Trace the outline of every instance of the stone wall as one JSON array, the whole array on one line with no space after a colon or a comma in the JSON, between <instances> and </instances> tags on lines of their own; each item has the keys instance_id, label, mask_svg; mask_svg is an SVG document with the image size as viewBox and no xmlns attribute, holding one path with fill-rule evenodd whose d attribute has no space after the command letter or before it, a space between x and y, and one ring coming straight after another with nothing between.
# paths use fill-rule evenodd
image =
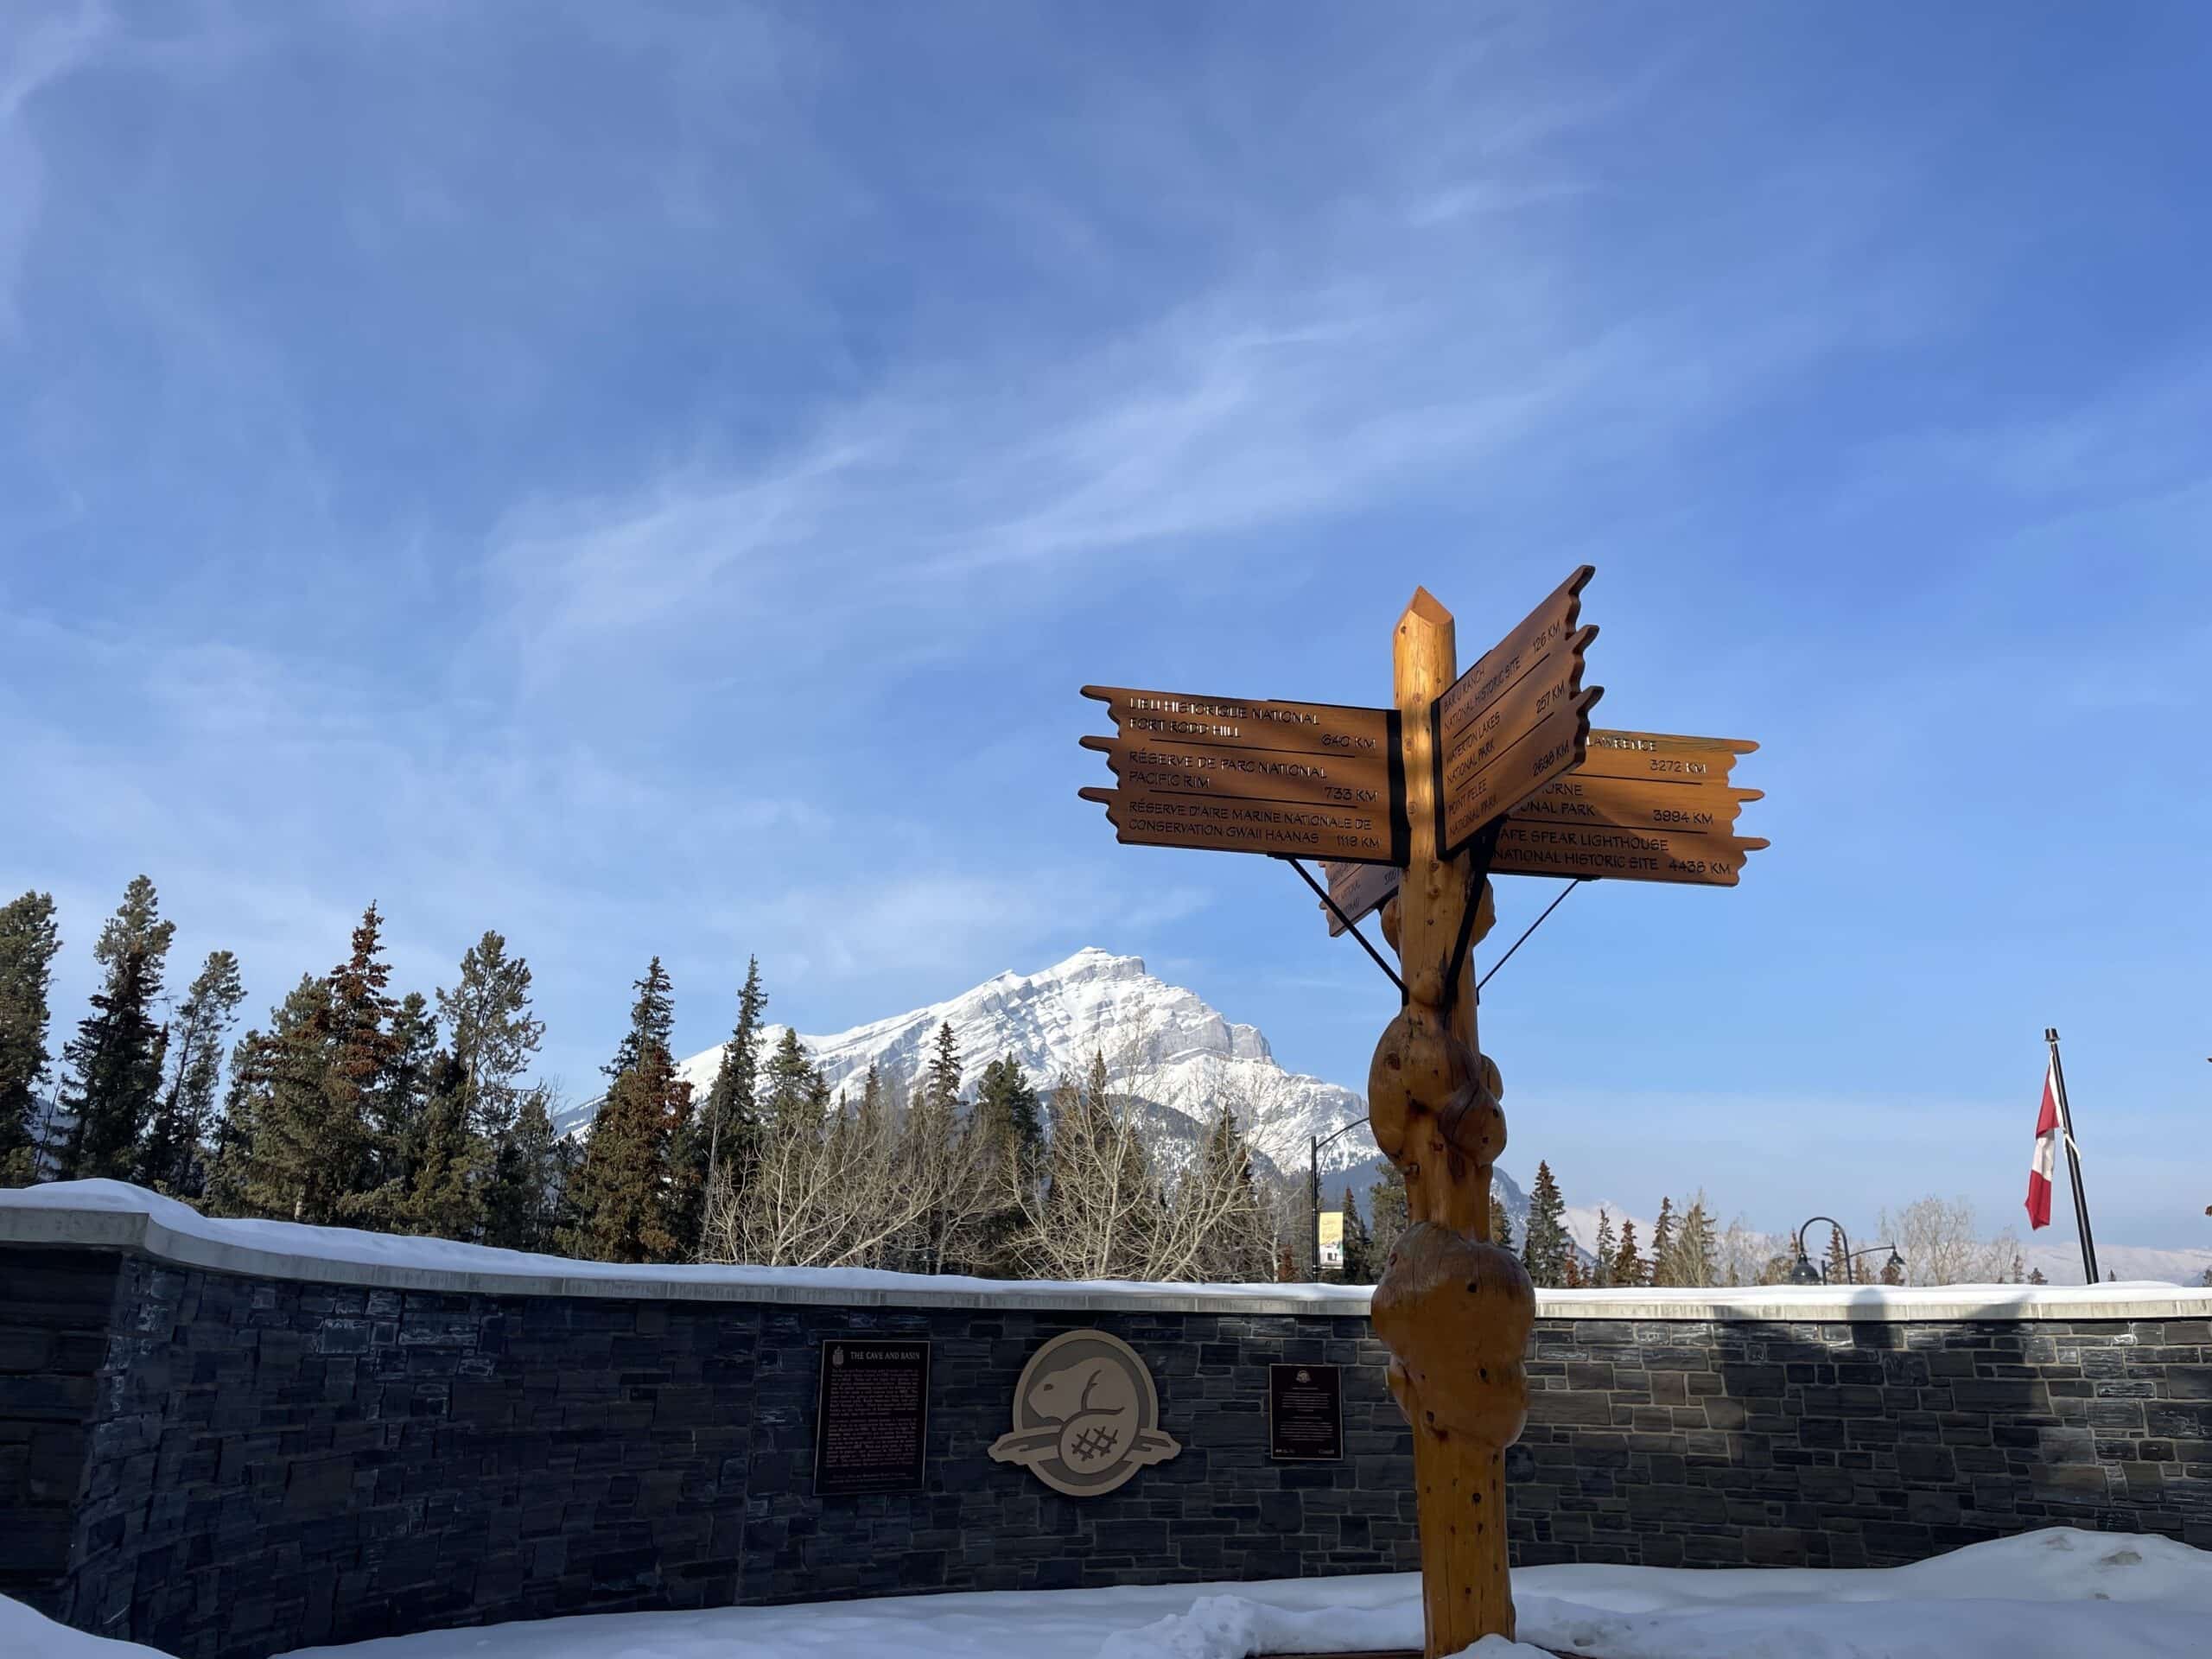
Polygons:
<instances>
[{"instance_id":1,"label":"stone wall","mask_svg":"<svg viewBox=\"0 0 2212 1659\"><path fill-rule=\"evenodd\" d=\"M2018 1530L2052 1525L2157 1532L2212 1548L2212 1297L2180 1294L2193 1316L2156 1319L2038 1318L1828 1320L1541 1319L1533 1338L1529 1425L1508 1456L1516 1562L1610 1561L1657 1565L1891 1566Z\"/></svg>"},{"instance_id":2,"label":"stone wall","mask_svg":"<svg viewBox=\"0 0 2212 1659\"><path fill-rule=\"evenodd\" d=\"M202 1659L238 1659L414 1629L564 1613L962 1588L1022 1588L1316 1574L1415 1567L1409 1448L1357 1295L1285 1287L1281 1296L1037 1288L951 1290L927 1279L811 1287L770 1274L615 1284L310 1262L96 1220L73 1226L0 1205L0 1586L76 1625ZM2058 1306L1986 1291L1980 1302L1821 1293L1577 1293L1543 1298L1532 1351L1530 1427L1510 1456L1510 1532L1517 1561L1885 1564L2050 1522L2157 1531L2212 1546L2212 1294L2095 1288ZM1069 1499L989 1455L1026 1359L1051 1335L1090 1326L1119 1335L1148 1362L1179 1454L1102 1498ZM817 1498L811 1481L818 1344L868 1334L932 1341L926 1490L912 1496ZM1265 1368L1281 1360L1344 1366L1346 1458L1336 1464L1271 1463L1266 1452Z\"/></svg>"}]
</instances>

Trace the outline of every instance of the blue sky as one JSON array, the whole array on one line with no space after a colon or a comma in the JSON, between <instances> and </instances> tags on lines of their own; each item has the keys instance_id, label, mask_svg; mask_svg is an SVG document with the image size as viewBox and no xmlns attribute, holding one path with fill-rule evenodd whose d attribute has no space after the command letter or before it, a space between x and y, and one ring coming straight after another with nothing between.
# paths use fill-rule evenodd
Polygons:
<instances>
[{"instance_id":1,"label":"blue sky","mask_svg":"<svg viewBox=\"0 0 2212 1659\"><path fill-rule=\"evenodd\" d=\"M2212 16L2195 5L1440 6L58 5L0 0L0 887L52 888L65 906L64 1020L79 1013L98 920L143 868L180 922L178 979L213 944L240 952L257 1014L378 901L403 981L428 988L491 925L535 965L551 1072L588 1089L648 954L671 963L686 1049L719 1038L747 952L760 954L778 1016L829 1031L1097 944L1132 952L1268 1033L1286 1064L1357 1085L1395 995L1268 861L1119 847L1077 786L1103 782L1084 681L1372 703L1388 697L1389 626L1417 582L1456 610L1469 657L1584 560L1605 723L1757 738L1748 829L1774 840L1736 892L1599 886L1574 895L1490 989L1483 1032L1507 1079L1512 1169L1549 1158L1573 1201L1655 1202L1700 1184L1761 1225L1965 1192L1993 1225L2018 1217L2047 1023L2060 1026L2103 1235L2148 1245L2205 1243L2212 620L2212 337L2202 86ZM1508 881L1492 956L1555 889Z\"/></svg>"}]
</instances>

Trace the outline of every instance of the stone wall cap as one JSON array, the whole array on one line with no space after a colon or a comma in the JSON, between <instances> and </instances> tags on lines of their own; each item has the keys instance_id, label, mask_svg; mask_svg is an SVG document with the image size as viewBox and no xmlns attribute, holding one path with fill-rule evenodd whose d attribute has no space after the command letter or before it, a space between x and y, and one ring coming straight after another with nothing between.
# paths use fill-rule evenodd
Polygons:
<instances>
[{"instance_id":1,"label":"stone wall cap","mask_svg":"<svg viewBox=\"0 0 2212 1659\"><path fill-rule=\"evenodd\" d=\"M1313 1284L1209 1284L984 1280L852 1268L629 1265L574 1261L471 1244L279 1222L209 1218L182 1204L126 1184L101 1179L0 1189L0 1243L135 1250L181 1266L257 1277L450 1294L527 1295L881 1306L1366 1316L1370 1287ZM1680 1289L1647 1287L1540 1292L1538 1317L1557 1320L1823 1323L2212 1318L2212 1291L2148 1281L2089 1286L1802 1287Z\"/></svg>"}]
</instances>

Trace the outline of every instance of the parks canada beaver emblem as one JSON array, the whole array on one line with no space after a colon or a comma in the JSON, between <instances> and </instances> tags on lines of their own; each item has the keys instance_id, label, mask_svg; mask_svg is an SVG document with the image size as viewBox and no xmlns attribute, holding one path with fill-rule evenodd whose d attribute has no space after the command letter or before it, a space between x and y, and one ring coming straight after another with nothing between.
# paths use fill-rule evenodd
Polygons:
<instances>
[{"instance_id":1,"label":"parks canada beaver emblem","mask_svg":"<svg viewBox=\"0 0 2212 1659\"><path fill-rule=\"evenodd\" d=\"M1124 1342L1101 1331L1084 1330L1063 1333L1039 1347L1025 1365L1014 1393L1012 1431L1001 1436L988 1450L994 1460L1022 1464L1052 1489L1073 1497L1101 1496L1119 1488L1141 1467L1174 1458L1182 1449L1179 1442L1160 1431L1157 1393L1148 1367Z\"/></svg>"}]
</instances>

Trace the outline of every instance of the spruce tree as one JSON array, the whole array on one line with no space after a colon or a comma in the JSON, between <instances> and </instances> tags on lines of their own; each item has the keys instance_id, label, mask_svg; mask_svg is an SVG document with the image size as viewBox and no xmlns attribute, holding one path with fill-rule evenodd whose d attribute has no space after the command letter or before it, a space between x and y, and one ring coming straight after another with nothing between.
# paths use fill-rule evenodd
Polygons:
<instances>
[{"instance_id":1,"label":"spruce tree","mask_svg":"<svg viewBox=\"0 0 2212 1659\"><path fill-rule=\"evenodd\" d=\"M407 1109L393 1092L411 1087L405 1074L420 1039L411 1022L396 1028L402 1006L388 993L391 969L382 956L382 918L372 903L353 931L350 956L322 979L304 978L274 1016L271 1033L256 1042L246 1064L254 1086L246 1103L253 1126L245 1198L257 1212L317 1224L387 1218L397 1195L397 1149L388 1142L391 1123Z\"/></svg>"},{"instance_id":2,"label":"spruce tree","mask_svg":"<svg viewBox=\"0 0 2212 1659\"><path fill-rule=\"evenodd\" d=\"M904 1139L904 1155L911 1170L941 1172L936 1185L942 1198L930 1205L918 1220L915 1268L926 1273L942 1273L951 1242L951 1216L943 1198L950 1197L950 1182L943 1176L959 1163L961 1063L949 1022L944 1022L938 1032L934 1052L910 1107Z\"/></svg>"},{"instance_id":3,"label":"spruce tree","mask_svg":"<svg viewBox=\"0 0 2212 1659\"><path fill-rule=\"evenodd\" d=\"M1670 1197L1663 1196L1661 1209L1655 1224L1649 1252L1649 1283L1656 1287L1671 1286L1679 1282L1670 1275L1675 1272L1675 1219Z\"/></svg>"},{"instance_id":4,"label":"spruce tree","mask_svg":"<svg viewBox=\"0 0 2212 1659\"><path fill-rule=\"evenodd\" d=\"M1624 1217L1622 1221L1618 1245L1614 1255L1611 1277L1614 1284L1625 1287L1640 1286L1649 1282L1649 1266L1639 1254L1635 1225L1632 1218Z\"/></svg>"},{"instance_id":5,"label":"spruce tree","mask_svg":"<svg viewBox=\"0 0 2212 1659\"><path fill-rule=\"evenodd\" d=\"M1592 1287L1606 1287L1613 1283L1614 1256L1618 1244L1608 1211L1601 1205L1593 1248L1593 1262L1589 1277Z\"/></svg>"},{"instance_id":6,"label":"spruce tree","mask_svg":"<svg viewBox=\"0 0 2212 1659\"><path fill-rule=\"evenodd\" d=\"M1037 1094L1010 1053L987 1065L980 1077L967 1129L970 1166L1002 1196L1001 1200L978 1220L974 1268L993 1277L1014 1272L1014 1249L1025 1217L1023 1194L1031 1193L1042 1172L1043 1135Z\"/></svg>"},{"instance_id":7,"label":"spruce tree","mask_svg":"<svg viewBox=\"0 0 2212 1659\"><path fill-rule=\"evenodd\" d=\"M760 1143L761 1119L756 1098L762 1019L767 1003L756 957L749 957L747 972L739 996L738 1014L730 1040L724 1046L704 1110L708 1164L702 1178L710 1194L717 1183L726 1182L733 1192L742 1193Z\"/></svg>"},{"instance_id":8,"label":"spruce tree","mask_svg":"<svg viewBox=\"0 0 2212 1659\"><path fill-rule=\"evenodd\" d=\"M1533 1282L1539 1287L1559 1287L1565 1282L1566 1264L1573 1251L1564 1222L1564 1204L1558 1186L1547 1162L1541 1160L1531 1187L1522 1258Z\"/></svg>"},{"instance_id":9,"label":"spruce tree","mask_svg":"<svg viewBox=\"0 0 2212 1659\"><path fill-rule=\"evenodd\" d=\"M229 1146L219 1153L219 1211L294 1220L328 1221L349 1182L340 1171L354 1166L366 1143L365 1125L334 1120L326 1087L329 1056L325 1010L329 996L328 982L307 974L271 1012L269 1031L251 1030L232 1053L232 1089L226 1108L225 1136L245 1143L238 1156Z\"/></svg>"},{"instance_id":10,"label":"spruce tree","mask_svg":"<svg viewBox=\"0 0 2212 1659\"><path fill-rule=\"evenodd\" d=\"M63 1052L72 1072L60 1106L72 1121L59 1142L56 1173L59 1179L101 1178L128 1179L139 1143L150 1124L159 1094L164 1057L164 1029L154 1015L162 996L164 967L175 925L159 918L157 896L151 880L141 874L130 883L121 905L102 930L93 954L105 970L102 988L91 998L92 1010Z\"/></svg>"},{"instance_id":11,"label":"spruce tree","mask_svg":"<svg viewBox=\"0 0 2212 1659\"><path fill-rule=\"evenodd\" d=\"M612 1080L637 1067L649 1046L669 1051L672 1039L673 1019L672 984L658 956L652 957L645 976L632 984L638 995L633 1002L631 1024L611 1061L601 1071Z\"/></svg>"},{"instance_id":12,"label":"spruce tree","mask_svg":"<svg viewBox=\"0 0 2212 1659\"><path fill-rule=\"evenodd\" d=\"M1370 1285L1376 1282L1376 1264L1369 1230L1361 1217L1352 1189L1348 1184L1342 1196L1344 1267L1340 1279L1346 1284Z\"/></svg>"},{"instance_id":13,"label":"spruce tree","mask_svg":"<svg viewBox=\"0 0 2212 1659\"><path fill-rule=\"evenodd\" d=\"M570 1255L597 1260L636 1263L674 1260L684 1252L679 1229L692 1197L675 1165L675 1152L690 1120L690 1085L677 1078L668 1046L673 1025L672 989L658 956L636 986L631 1027L618 1049L616 1071L566 1195L575 1217L561 1236L561 1248Z\"/></svg>"},{"instance_id":14,"label":"spruce tree","mask_svg":"<svg viewBox=\"0 0 2212 1659\"><path fill-rule=\"evenodd\" d=\"M257 1211L248 1192L253 1140L252 1103L256 1082L253 1068L264 1040L258 1031L251 1030L231 1049L230 1082L222 1109L210 1135L207 1177L202 1195L207 1213L222 1217L252 1216Z\"/></svg>"},{"instance_id":15,"label":"spruce tree","mask_svg":"<svg viewBox=\"0 0 2212 1659\"><path fill-rule=\"evenodd\" d=\"M935 1039L934 1051L925 1074L924 1093L931 1105L944 1111L949 1116L957 1114L962 1090L963 1067L957 1045L948 1020L941 1023Z\"/></svg>"},{"instance_id":16,"label":"spruce tree","mask_svg":"<svg viewBox=\"0 0 2212 1659\"><path fill-rule=\"evenodd\" d=\"M1410 1223L1404 1179L1394 1171L1387 1171L1369 1189L1369 1211L1371 1259L1378 1277L1385 1270L1400 1235Z\"/></svg>"},{"instance_id":17,"label":"spruce tree","mask_svg":"<svg viewBox=\"0 0 2212 1659\"><path fill-rule=\"evenodd\" d=\"M1823 1263L1823 1281L1829 1284L1852 1283L1855 1278L1847 1254L1844 1236L1840 1227L1832 1224L1827 1247Z\"/></svg>"},{"instance_id":18,"label":"spruce tree","mask_svg":"<svg viewBox=\"0 0 2212 1659\"><path fill-rule=\"evenodd\" d=\"M531 1012L531 972L524 958L508 956L505 936L488 929L462 957L454 988L438 988L435 999L451 1054L461 1069L463 1117L472 1133L496 1144L512 1128L525 1090L521 1078L542 1043L544 1026Z\"/></svg>"},{"instance_id":19,"label":"spruce tree","mask_svg":"<svg viewBox=\"0 0 2212 1659\"><path fill-rule=\"evenodd\" d=\"M396 1208L395 1219L402 1231L464 1242L474 1240L480 1228L480 1184L488 1154L486 1141L471 1129L468 1106L471 1087L466 1066L452 1051L440 1048L426 1065L423 1103L409 1136L405 1192Z\"/></svg>"},{"instance_id":20,"label":"spruce tree","mask_svg":"<svg viewBox=\"0 0 2212 1659\"><path fill-rule=\"evenodd\" d=\"M765 1070L762 1117L780 1132L805 1123L815 1113L814 1101L817 1071L813 1061L794 1030L785 1027Z\"/></svg>"},{"instance_id":21,"label":"spruce tree","mask_svg":"<svg viewBox=\"0 0 2212 1659\"><path fill-rule=\"evenodd\" d=\"M483 1241L489 1245L537 1253L551 1248L550 1216L562 1160L545 1091L541 1086L524 1092L512 1125L497 1146L483 1194Z\"/></svg>"},{"instance_id":22,"label":"spruce tree","mask_svg":"<svg viewBox=\"0 0 2212 1659\"><path fill-rule=\"evenodd\" d=\"M1669 1284L1680 1287L1707 1287L1716 1282L1718 1258L1717 1231L1707 1209L1704 1192L1699 1191L1681 1216L1672 1239Z\"/></svg>"},{"instance_id":23,"label":"spruce tree","mask_svg":"<svg viewBox=\"0 0 2212 1659\"><path fill-rule=\"evenodd\" d=\"M1040 1099L1015 1057L1010 1053L988 1064L979 1078L975 1114L993 1124L995 1133L1004 1135L1024 1168L1034 1169L1043 1153L1044 1132Z\"/></svg>"},{"instance_id":24,"label":"spruce tree","mask_svg":"<svg viewBox=\"0 0 2212 1659\"><path fill-rule=\"evenodd\" d=\"M197 1201L205 1192L217 1094L225 1045L245 994L234 955L220 950L210 952L170 1023L167 1081L148 1133L137 1152L132 1180L170 1196Z\"/></svg>"},{"instance_id":25,"label":"spruce tree","mask_svg":"<svg viewBox=\"0 0 2212 1659\"><path fill-rule=\"evenodd\" d=\"M1493 1192L1489 1200L1491 1234L1489 1242L1499 1248L1510 1250L1513 1249L1514 1231L1510 1213L1501 1199Z\"/></svg>"},{"instance_id":26,"label":"spruce tree","mask_svg":"<svg viewBox=\"0 0 2212 1659\"><path fill-rule=\"evenodd\" d=\"M363 1117L367 1127L366 1166L359 1188L348 1200L347 1211L357 1224L420 1231L410 1218L416 1185L429 1154L426 1140L433 1132L428 1122L432 1090L442 1084L450 1092L458 1086L448 1065L450 1056L439 1048L436 1018L422 994L411 991L397 1002L381 1039L382 1065L363 1094Z\"/></svg>"},{"instance_id":27,"label":"spruce tree","mask_svg":"<svg viewBox=\"0 0 2212 1659\"><path fill-rule=\"evenodd\" d=\"M51 1057L47 1047L52 963L60 944L52 894L29 891L0 908L0 1186L30 1185L37 1177L37 1146L44 1115L41 1088L49 1077Z\"/></svg>"}]
</instances>

